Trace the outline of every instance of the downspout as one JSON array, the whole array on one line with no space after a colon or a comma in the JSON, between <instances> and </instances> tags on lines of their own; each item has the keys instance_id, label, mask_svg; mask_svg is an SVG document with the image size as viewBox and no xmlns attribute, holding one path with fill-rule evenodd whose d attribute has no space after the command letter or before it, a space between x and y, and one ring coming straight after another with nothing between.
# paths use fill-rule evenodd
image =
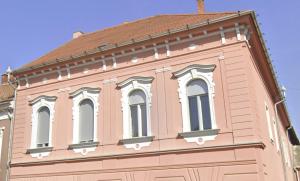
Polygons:
<instances>
[{"instance_id":1,"label":"downspout","mask_svg":"<svg viewBox=\"0 0 300 181\"><path fill-rule=\"evenodd\" d=\"M8 81L9 85L13 87L14 89L14 93L13 104L14 102L13 109L13 115L11 116L10 117L11 122L10 127L10 133L9 142L8 159L7 166L6 181L9 181L10 179L10 169L11 171L10 167L12 154L12 146L14 126L16 110L16 104L17 90L17 86L14 86L12 82L11 83L9 79Z\"/></svg>"},{"instance_id":2,"label":"downspout","mask_svg":"<svg viewBox=\"0 0 300 181\"><path fill-rule=\"evenodd\" d=\"M279 125L280 123L279 122L278 109L278 105L284 102L285 102L285 96L283 96L282 100L279 101L274 104L275 110L276 123L277 131L276 129L278 136L280 149L281 155L282 166L284 174L284 180L287 181L288 181L287 178L287 171L286 169L284 155L283 148L281 135L279 131L280 130Z\"/></svg>"}]
</instances>

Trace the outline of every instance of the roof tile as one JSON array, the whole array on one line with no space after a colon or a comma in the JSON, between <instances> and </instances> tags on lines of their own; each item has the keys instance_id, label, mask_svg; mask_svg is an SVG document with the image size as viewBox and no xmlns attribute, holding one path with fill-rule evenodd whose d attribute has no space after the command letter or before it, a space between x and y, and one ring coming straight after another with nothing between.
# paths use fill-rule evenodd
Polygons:
<instances>
[{"instance_id":1,"label":"roof tile","mask_svg":"<svg viewBox=\"0 0 300 181\"><path fill-rule=\"evenodd\" d=\"M64 58L84 52L84 51L93 50L100 46L104 44L112 44L121 43L133 39L139 39L151 34L155 34L163 32L168 30L182 27L188 24L194 24L209 20L215 19L234 14L238 13L210 13L208 14L199 14L177 15L160 15L147 18L128 23L124 23L120 25L91 33L88 33L70 41L56 49L32 62L22 67L23 68L27 68L49 62L59 58Z\"/></svg>"}]
</instances>

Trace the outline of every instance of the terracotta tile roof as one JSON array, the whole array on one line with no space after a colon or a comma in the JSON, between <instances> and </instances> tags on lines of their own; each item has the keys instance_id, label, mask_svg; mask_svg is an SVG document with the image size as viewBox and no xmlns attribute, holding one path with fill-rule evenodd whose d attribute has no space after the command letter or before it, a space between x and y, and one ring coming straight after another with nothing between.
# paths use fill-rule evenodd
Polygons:
<instances>
[{"instance_id":1,"label":"terracotta tile roof","mask_svg":"<svg viewBox=\"0 0 300 181\"><path fill-rule=\"evenodd\" d=\"M160 15L147 18L128 23L126 23L113 27L90 33L85 34L77 38L70 41L58 48L45 55L30 63L26 65L21 68L27 68L33 66L40 65L47 62L53 61L58 58L64 58L84 52L84 51L93 50L104 44L113 44L120 43L128 41L132 39L137 39L142 38L151 34L155 34L159 33L164 32L170 29L174 29L183 27L188 24L194 24L210 20L216 19L230 15L239 14L238 13L231 13L217 13L199 14L177 15Z\"/></svg>"},{"instance_id":2,"label":"terracotta tile roof","mask_svg":"<svg viewBox=\"0 0 300 181\"><path fill-rule=\"evenodd\" d=\"M0 102L5 101L7 101L13 98L14 96L14 88L11 86L7 84L5 85L0 85Z\"/></svg>"}]
</instances>

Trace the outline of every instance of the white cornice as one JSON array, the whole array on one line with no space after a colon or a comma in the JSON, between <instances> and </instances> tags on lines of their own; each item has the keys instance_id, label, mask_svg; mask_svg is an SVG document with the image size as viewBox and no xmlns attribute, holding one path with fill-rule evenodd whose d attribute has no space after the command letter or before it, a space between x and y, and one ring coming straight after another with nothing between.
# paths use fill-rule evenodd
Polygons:
<instances>
[{"instance_id":1,"label":"white cornice","mask_svg":"<svg viewBox=\"0 0 300 181\"><path fill-rule=\"evenodd\" d=\"M42 100L49 101L53 102L54 101L58 98L55 96L46 96L42 95L44 96L40 96L30 101L29 102L30 105L33 105L38 102Z\"/></svg>"},{"instance_id":2,"label":"white cornice","mask_svg":"<svg viewBox=\"0 0 300 181\"><path fill-rule=\"evenodd\" d=\"M174 72L173 71L173 75L176 77L179 77L188 72L189 72L194 69L201 70L201 72L210 72L214 71L214 70L216 67L216 65L205 65L196 64L188 66L181 70Z\"/></svg>"},{"instance_id":3,"label":"white cornice","mask_svg":"<svg viewBox=\"0 0 300 181\"><path fill-rule=\"evenodd\" d=\"M142 83L143 84L147 84L151 83L154 79L154 77L144 77L134 76L136 77L132 77L126 80L119 83L117 83L117 86L120 88L122 88L127 85L135 81L138 82Z\"/></svg>"},{"instance_id":4,"label":"white cornice","mask_svg":"<svg viewBox=\"0 0 300 181\"><path fill-rule=\"evenodd\" d=\"M82 88L81 88L77 90L76 91L69 94L71 98L75 97L83 92L85 92L93 94L97 94L99 93L101 89L99 88L94 88L84 87Z\"/></svg>"}]
</instances>

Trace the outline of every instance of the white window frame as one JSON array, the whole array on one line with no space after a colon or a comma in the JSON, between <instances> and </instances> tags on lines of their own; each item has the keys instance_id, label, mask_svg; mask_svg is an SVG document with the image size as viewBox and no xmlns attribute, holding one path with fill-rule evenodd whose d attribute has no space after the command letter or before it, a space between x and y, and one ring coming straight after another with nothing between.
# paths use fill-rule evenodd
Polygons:
<instances>
[{"instance_id":1,"label":"white window frame","mask_svg":"<svg viewBox=\"0 0 300 181\"><path fill-rule=\"evenodd\" d=\"M191 132L191 127L189 111L189 106L187 92L187 84L193 80L200 79L206 82L208 89L208 94L210 106L210 110L211 118L212 129L218 129L215 117L214 100L215 93L215 89L214 88L215 84L213 80L213 72L216 66L214 65L203 65L196 64L188 66L187 67L183 69L173 73L174 77L176 77L178 81L179 86L178 90L180 103L181 103L182 118L182 132L184 133ZM187 138L184 139L188 142L195 142L199 144L199 145L204 144L205 141L214 140L216 136L217 135L213 135L211 136L198 136Z\"/></svg>"},{"instance_id":2,"label":"white window frame","mask_svg":"<svg viewBox=\"0 0 300 181\"><path fill-rule=\"evenodd\" d=\"M3 146L2 148L4 135L5 128L3 127L1 127L0 130L0 162L1 164L2 156L2 152Z\"/></svg>"},{"instance_id":3,"label":"white window frame","mask_svg":"<svg viewBox=\"0 0 300 181\"><path fill-rule=\"evenodd\" d=\"M273 142L274 144L274 136L273 134L271 120L270 109L267 103L265 101L265 109L267 122L268 130L269 138L272 144Z\"/></svg>"},{"instance_id":4,"label":"white window frame","mask_svg":"<svg viewBox=\"0 0 300 181\"><path fill-rule=\"evenodd\" d=\"M57 97L53 96L40 96L29 102L32 107L32 118L31 123L32 127L31 138L31 144L30 149L38 149L37 146L37 138L38 120L39 122L38 117L40 108L45 107L46 107L49 109L50 113L50 118L49 123L50 121L49 130L49 143L48 147L50 148L53 147L52 137L53 133L53 126L55 110L55 104ZM41 158L49 155L51 153L49 152L45 152L41 153L31 153L31 156L34 157Z\"/></svg>"},{"instance_id":5,"label":"white window frame","mask_svg":"<svg viewBox=\"0 0 300 181\"><path fill-rule=\"evenodd\" d=\"M72 144L80 144L79 141L79 122L80 114L79 116L80 103L84 100L88 99L92 101L94 105L94 131L93 142L97 142L98 140L98 134L97 130L98 120L99 104L99 100L100 88L92 88L84 87L72 93L70 93L70 98L72 98L73 102L73 109L72 107L73 112L72 116L73 122L73 137ZM84 155L85 155L89 152L97 150L96 149L96 147L91 147L89 148L83 148L73 149L75 153L80 153Z\"/></svg>"},{"instance_id":6,"label":"white window frame","mask_svg":"<svg viewBox=\"0 0 300 181\"><path fill-rule=\"evenodd\" d=\"M129 94L135 90L140 90L144 92L146 96L147 121L147 137L148 137L152 136L151 125L151 108L152 102L151 98L152 96L151 89L151 85L154 78L152 77L133 77L117 84L118 88L122 89L121 90L122 96L121 101L123 117L123 139L129 139L133 138L134 139L131 135L132 131L131 130L131 117L129 103ZM137 150L138 150L145 146L149 146L152 142L143 142L145 143L129 144L124 144L126 148L133 148Z\"/></svg>"},{"instance_id":7,"label":"white window frame","mask_svg":"<svg viewBox=\"0 0 300 181\"><path fill-rule=\"evenodd\" d=\"M138 137L143 137L142 134L142 126L143 128L142 115L141 106L139 103L137 106L137 112L138 116L137 114L138 122ZM149 113L147 105L147 100L145 100L147 119L147 136L149 136L149 132L148 125L149 124L148 120L148 116L150 116ZM132 105L128 104L129 108L129 112L130 126L130 131L131 135L133 131L132 128L132 122L131 111L130 106ZM128 97L130 97L130 94L135 91L136 91L141 89L136 89L132 90L129 94ZM146 95L146 94L142 89L141 91Z\"/></svg>"}]
</instances>

